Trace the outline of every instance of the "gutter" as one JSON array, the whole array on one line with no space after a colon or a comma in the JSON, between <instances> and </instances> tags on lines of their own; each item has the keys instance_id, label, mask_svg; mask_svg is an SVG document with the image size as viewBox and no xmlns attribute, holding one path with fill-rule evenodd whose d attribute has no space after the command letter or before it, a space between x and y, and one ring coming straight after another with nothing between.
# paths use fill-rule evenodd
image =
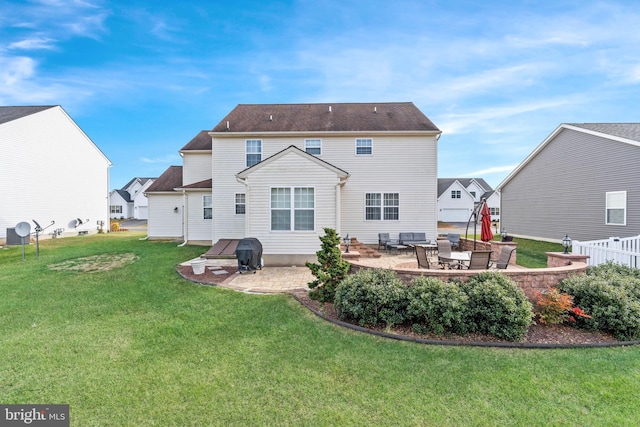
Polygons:
<instances>
[{"instance_id":1,"label":"gutter","mask_svg":"<svg viewBox=\"0 0 640 427\"><path fill-rule=\"evenodd\" d=\"M186 245L188 241L188 226L187 222L188 216L188 195L184 189L182 190L183 196L183 210L182 214L183 230L183 235L184 241L180 244L176 246L181 247L182 247Z\"/></svg>"}]
</instances>

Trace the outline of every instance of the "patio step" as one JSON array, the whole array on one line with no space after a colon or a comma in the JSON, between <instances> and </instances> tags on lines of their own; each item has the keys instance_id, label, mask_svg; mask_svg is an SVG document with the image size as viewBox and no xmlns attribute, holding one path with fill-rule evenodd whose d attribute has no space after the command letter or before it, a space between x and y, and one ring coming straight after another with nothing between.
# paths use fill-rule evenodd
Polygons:
<instances>
[{"instance_id":1,"label":"patio step","mask_svg":"<svg viewBox=\"0 0 640 427\"><path fill-rule=\"evenodd\" d=\"M381 254L374 249L360 242L355 238L351 238L351 244L348 251L358 252L361 259L362 258L380 258ZM346 251L346 246L341 242L340 247L342 252Z\"/></svg>"}]
</instances>

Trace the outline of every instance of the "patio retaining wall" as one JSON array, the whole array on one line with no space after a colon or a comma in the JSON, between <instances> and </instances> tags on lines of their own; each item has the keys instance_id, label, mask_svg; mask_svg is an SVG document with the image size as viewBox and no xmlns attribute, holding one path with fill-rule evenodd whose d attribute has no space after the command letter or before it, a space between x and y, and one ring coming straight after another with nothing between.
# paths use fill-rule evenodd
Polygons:
<instances>
[{"instance_id":1,"label":"patio retaining wall","mask_svg":"<svg viewBox=\"0 0 640 427\"><path fill-rule=\"evenodd\" d=\"M520 268L501 270L493 270L505 275L517 283L531 301L535 303L535 291L541 292L545 290L549 287L556 287L564 279L574 275L584 275L588 266L585 262L571 262L571 264L554 267L532 269ZM405 268L394 268L394 270L406 285L413 279L420 276L429 277L434 277L446 281L454 279L462 281L466 281L471 277L479 273L479 270L433 270ZM372 269L373 267L361 264L356 261L352 261L350 272L354 273L362 269Z\"/></svg>"}]
</instances>

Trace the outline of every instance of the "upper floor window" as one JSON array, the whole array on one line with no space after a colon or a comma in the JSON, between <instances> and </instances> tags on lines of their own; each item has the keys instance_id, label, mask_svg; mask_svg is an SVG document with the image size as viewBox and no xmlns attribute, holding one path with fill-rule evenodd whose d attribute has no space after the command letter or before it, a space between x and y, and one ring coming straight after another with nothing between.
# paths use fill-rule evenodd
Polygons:
<instances>
[{"instance_id":1,"label":"upper floor window","mask_svg":"<svg viewBox=\"0 0 640 427\"><path fill-rule=\"evenodd\" d=\"M476 197L476 193L475 191L471 191L470 193L473 198L475 199Z\"/></svg>"},{"instance_id":2,"label":"upper floor window","mask_svg":"<svg viewBox=\"0 0 640 427\"><path fill-rule=\"evenodd\" d=\"M606 225L626 225L626 207L627 191L618 191L616 192L606 192Z\"/></svg>"},{"instance_id":3,"label":"upper floor window","mask_svg":"<svg viewBox=\"0 0 640 427\"><path fill-rule=\"evenodd\" d=\"M399 220L399 193L365 193L365 220Z\"/></svg>"},{"instance_id":4,"label":"upper floor window","mask_svg":"<svg viewBox=\"0 0 640 427\"><path fill-rule=\"evenodd\" d=\"M500 211L499 207L492 207L491 206L490 211L491 216L498 216L500 215Z\"/></svg>"},{"instance_id":5,"label":"upper floor window","mask_svg":"<svg viewBox=\"0 0 640 427\"><path fill-rule=\"evenodd\" d=\"M262 160L262 140L246 140L246 166L249 167L254 165L258 163Z\"/></svg>"},{"instance_id":6,"label":"upper floor window","mask_svg":"<svg viewBox=\"0 0 640 427\"><path fill-rule=\"evenodd\" d=\"M454 199L460 199L461 197L461 190L451 190L451 198Z\"/></svg>"},{"instance_id":7,"label":"upper floor window","mask_svg":"<svg viewBox=\"0 0 640 427\"><path fill-rule=\"evenodd\" d=\"M321 139L306 139L305 142L305 151L310 154L315 155L321 155L322 147Z\"/></svg>"},{"instance_id":8,"label":"upper floor window","mask_svg":"<svg viewBox=\"0 0 640 427\"><path fill-rule=\"evenodd\" d=\"M313 231L315 228L315 190L311 187L277 187L271 189L271 230L276 231Z\"/></svg>"},{"instance_id":9,"label":"upper floor window","mask_svg":"<svg viewBox=\"0 0 640 427\"><path fill-rule=\"evenodd\" d=\"M356 139L356 155L371 155L372 153L372 139L368 138L359 138L361 139Z\"/></svg>"},{"instance_id":10,"label":"upper floor window","mask_svg":"<svg viewBox=\"0 0 640 427\"><path fill-rule=\"evenodd\" d=\"M245 193L236 193L235 196L235 213L238 214L245 214L246 212L246 197Z\"/></svg>"},{"instance_id":11,"label":"upper floor window","mask_svg":"<svg viewBox=\"0 0 640 427\"><path fill-rule=\"evenodd\" d=\"M204 195L203 198L203 219L212 219L212 196L210 195Z\"/></svg>"}]
</instances>

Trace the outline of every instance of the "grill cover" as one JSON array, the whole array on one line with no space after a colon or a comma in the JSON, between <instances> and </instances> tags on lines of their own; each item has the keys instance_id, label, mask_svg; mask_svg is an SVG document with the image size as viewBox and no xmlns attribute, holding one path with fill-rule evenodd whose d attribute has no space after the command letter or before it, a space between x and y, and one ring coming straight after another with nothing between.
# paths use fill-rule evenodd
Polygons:
<instances>
[{"instance_id":1,"label":"grill cover","mask_svg":"<svg viewBox=\"0 0 640 427\"><path fill-rule=\"evenodd\" d=\"M255 274L255 269L261 268L262 248L260 241L256 238L244 238L239 241L235 252L238 263L238 272L253 270Z\"/></svg>"}]
</instances>

